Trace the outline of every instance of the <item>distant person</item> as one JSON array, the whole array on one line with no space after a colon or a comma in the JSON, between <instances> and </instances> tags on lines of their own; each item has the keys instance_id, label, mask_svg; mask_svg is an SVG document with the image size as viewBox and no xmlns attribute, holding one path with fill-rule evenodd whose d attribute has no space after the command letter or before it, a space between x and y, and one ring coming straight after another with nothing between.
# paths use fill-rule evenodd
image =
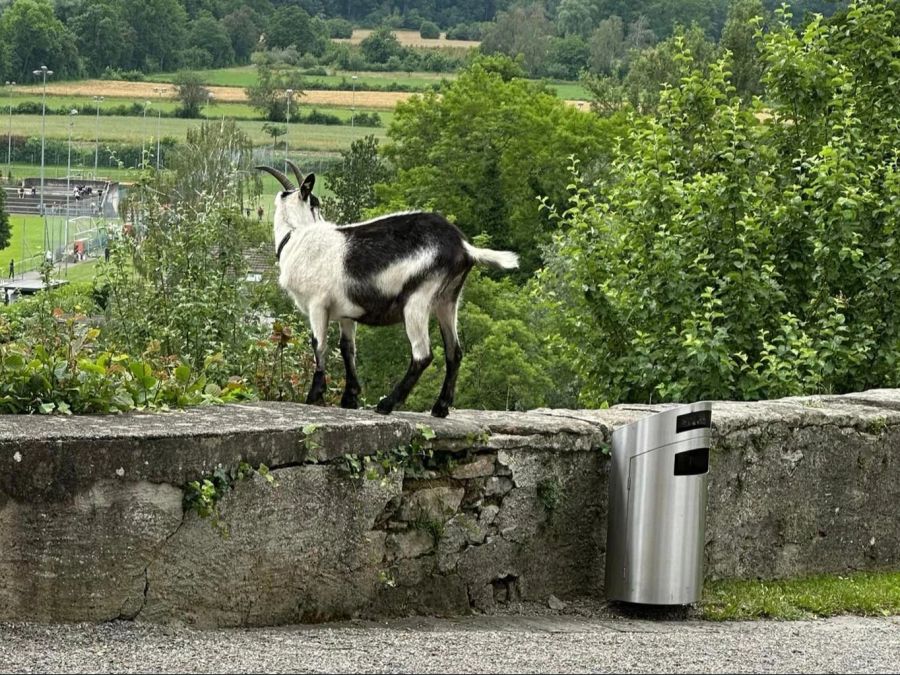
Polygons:
<instances>
[{"instance_id":1,"label":"distant person","mask_svg":"<svg viewBox=\"0 0 900 675\"><path fill-rule=\"evenodd\" d=\"M11 259L9 265L9 279L13 279L15 275L14 261L15 260Z\"/></svg>"},{"instance_id":2,"label":"distant person","mask_svg":"<svg viewBox=\"0 0 900 675\"><path fill-rule=\"evenodd\" d=\"M107 245L104 250L104 254L105 262L109 263L110 257L110 249L108 245Z\"/></svg>"},{"instance_id":3,"label":"distant person","mask_svg":"<svg viewBox=\"0 0 900 675\"><path fill-rule=\"evenodd\" d=\"M257 213L258 219L261 223L262 217L263 219L264 212L263 208L261 205L257 208Z\"/></svg>"},{"instance_id":4,"label":"distant person","mask_svg":"<svg viewBox=\"0 0 900 675\"><path fill-rule=\"evenodd\" d=\"M32 186L30 191L30 195L33 197L37 196L36 187L34 186Z\"/></svg>"}]
</instances>

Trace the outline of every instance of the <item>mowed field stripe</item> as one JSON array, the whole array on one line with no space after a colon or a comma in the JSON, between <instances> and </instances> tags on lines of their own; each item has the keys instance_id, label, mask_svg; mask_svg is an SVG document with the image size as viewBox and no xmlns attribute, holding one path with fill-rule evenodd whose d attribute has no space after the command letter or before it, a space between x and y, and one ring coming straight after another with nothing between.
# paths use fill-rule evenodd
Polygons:
<instances>
[{"instance_id":1,"label":"mowed field stripe","mask_svg":"<svg viewBox=\"0 0 900 675\"><path fill-rule=\"evenodd\" d=\"M174 99L178 96L176 86L155 82L137 82L110 80L83 80L70 82L48 83L46 93L56 96L78 96L82 97L99 96L132 100L157 100L158 95L168 99ZM408 92L390 92L360 91L342 90L337 91L315 90L306 90L298 102L302 105L366 108L376 110L392 110L398 102L406 100L417 94ZM214 103L246 103L248 99L242 87L208 86L207 88L213 95ZM29 86L17 86L14 92L39 95L42 90L40 84ZM588 106L584 100L565 100L568 104L585 110Z\"/></svg>"},{"instance_id":2,"label":"mowed field stripe","mask_svg":"<svg viewBox=\"0 0 900 675\"><path fill-rule=\"evenodd\" d=\"M102 96L110 98L158 100L158 96L170 99L177 99L177 88L173 85L151 82L136 82L109 80L83 80L69 82L47 83L47 94L59 96ZM415 94L403 92L347 91L306 90L299 100L302 105L313 105L366 108L386 110L393 109L399 101L404 101ZM215 102L246 103L248 99L242 87L208 86ZM40 94L43 89L40 85L15 87L16 93Z\"/></svg>"}]
</instances>

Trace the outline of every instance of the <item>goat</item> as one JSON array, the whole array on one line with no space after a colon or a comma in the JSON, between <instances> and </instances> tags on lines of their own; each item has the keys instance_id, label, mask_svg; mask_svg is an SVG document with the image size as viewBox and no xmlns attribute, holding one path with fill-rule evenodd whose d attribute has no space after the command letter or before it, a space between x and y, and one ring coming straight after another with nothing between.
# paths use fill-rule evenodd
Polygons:
<instances>
[{"instance_id":1,"label":"goat","mask_svg":"<svg viewBox=\"0 0 900 675\"><path fill-rule=\"evenodd\" d=\"M424 370L433 362L428 327L431 313L438 317L446 358L446 372L443 385L431 412L435 417L446 417L454 399L456 381L463 354L457 334L457 313L461 289L470 270L477 263L508 270L519 266L516 253L473 247L456 226L437 213L419 212L396 213L357 223L339 226L322 218L319 199L312 194L316 175L303 176L297 165L287 161L299 184L295 187L282 171L266 166L256 167L273 175L284 189L275 198L274 233L279 269L279 284L291 297L299 309L309 318L316 369L306 403L324 405L326 344L328 323L338 321L341 329L340 350L347 375L340 407L359 408L360 385L357 377L355 336L357 323L381 326L403 322L411 345L411 360L405 376L376 406L377 413L388 414L403 404Z\"/></svg>"}]
</instances>

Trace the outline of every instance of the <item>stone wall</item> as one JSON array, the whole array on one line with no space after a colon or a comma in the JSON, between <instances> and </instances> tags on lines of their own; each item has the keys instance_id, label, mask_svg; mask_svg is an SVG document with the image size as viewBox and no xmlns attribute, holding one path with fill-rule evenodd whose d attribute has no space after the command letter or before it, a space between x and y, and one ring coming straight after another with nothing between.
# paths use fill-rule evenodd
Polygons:
<instances>
[{"instance_id":1,"label":"stone wall","mask_svg":"<svg viewBox=\"0 0 900 675\"><path fill-rule=\"evenodd\" d=\"M537 410L526 413L457 411L445 420L405 413L384 417L368 412L260 402L160 414L70 417L0 416L0 620L99 621L121 618L211 626L264 625L345 618L491 611L509 602L603 596L608 447L612 430L665 406L620 406L605 410ZM879 390L854 395L714 404L706 555L707 578L786 576L900 568L900 390ZM219 503L220 527L182 507L183 484L241 461L271 466L274 485L257 474L237 482ZM349 469L345 454L371 455L407 445L414 439L431 447L433 457L420 464L367 477ZM435 431L434 439L421 441L423 425Z\"/></svg>"}]
</instances>

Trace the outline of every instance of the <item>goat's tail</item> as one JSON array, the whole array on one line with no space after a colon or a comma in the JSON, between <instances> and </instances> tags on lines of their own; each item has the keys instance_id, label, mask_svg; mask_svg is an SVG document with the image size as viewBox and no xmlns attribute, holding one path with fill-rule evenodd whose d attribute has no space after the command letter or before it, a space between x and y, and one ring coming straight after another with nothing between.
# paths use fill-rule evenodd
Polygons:
<instances>
[{"instance_id":1,"label":"goat's tail","mask_svg":"<svg viewBox=\"0 0 900 675\"><path fill-rule=\"evenodd\" d=\"M502 269L513 269L519 266L518 254L508 251L500 251L484 248L478 248L473 246L467 242L464 242L464 246L468 254L478 263Z\"/></svg>"}]
</instances>

